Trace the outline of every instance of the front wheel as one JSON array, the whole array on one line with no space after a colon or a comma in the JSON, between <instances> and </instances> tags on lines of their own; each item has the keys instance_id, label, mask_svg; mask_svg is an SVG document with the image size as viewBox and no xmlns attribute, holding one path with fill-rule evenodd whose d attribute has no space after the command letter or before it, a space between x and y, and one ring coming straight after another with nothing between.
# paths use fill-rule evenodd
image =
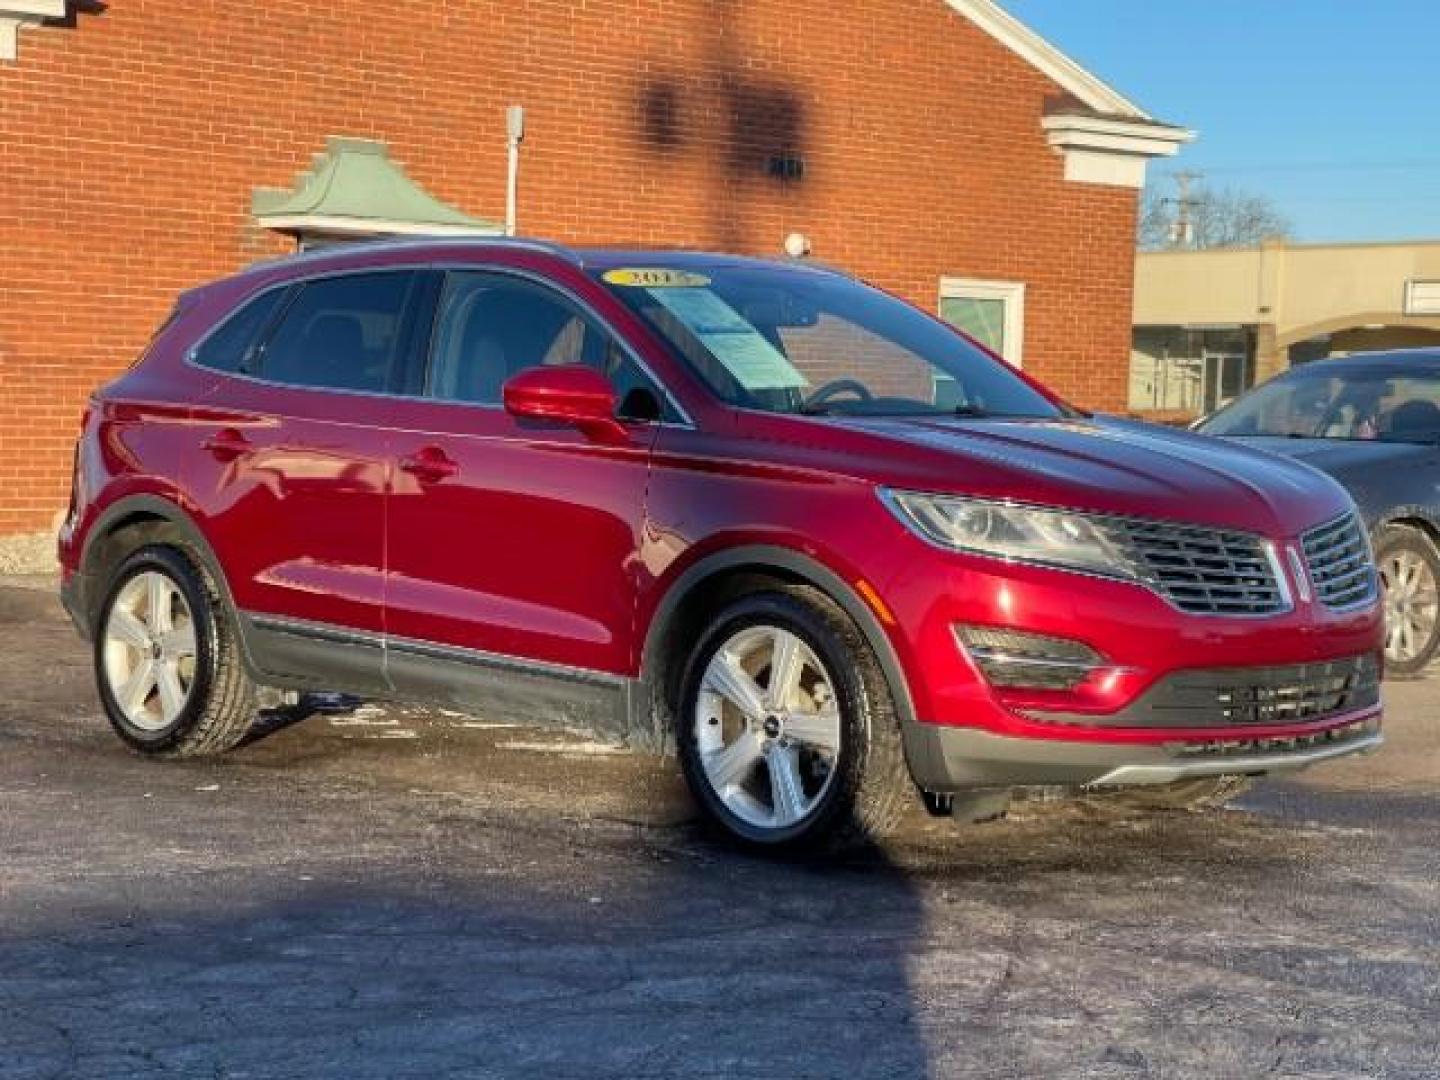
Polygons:
<instances>
[{"instance_id":1,"label":"front wheel","mask_svg":"<svg viewBox=\"0 0 1440 1080\"><path fill-rule=\"evenodd\" d=\"M153 545L135 552L116 569L97 618L94 661L101 700L113 728L128 745L145 753L179 757L220 753L237 745L249 731L255 714L255 691L241 664L238 639L216 589L184 553L173 547Z\"/></svg>"},{"instance_id":2,"label":"front wheel","mask_svg":"<svg viewBox=\"0 0 1440 1080\"><path fill-rule=\"evenodd\" d=\"M733 838L763 847L840 846L881 836L893 828L910 786L893 699L873 651L850 619L824 595L805 586L745 595L721 611L691 652L682 681L677 744L687 782L706 816Z\"/></svg>"},{"instance_id":3,"label":"front wheel","mask_svg":"<svg viewBox=\"0 0 1440 1080\"><path fill-rule=\"evenodd\" d=\"M1385 651L1387 673L1402 677L1412 677L1420 674L1433 658L1440 644L1440 558L1431 539L1417 528L1391 524L1380 530L1376 538L1376 559L1383 583L1386 630Z\"/></svg>"}]
</instances>

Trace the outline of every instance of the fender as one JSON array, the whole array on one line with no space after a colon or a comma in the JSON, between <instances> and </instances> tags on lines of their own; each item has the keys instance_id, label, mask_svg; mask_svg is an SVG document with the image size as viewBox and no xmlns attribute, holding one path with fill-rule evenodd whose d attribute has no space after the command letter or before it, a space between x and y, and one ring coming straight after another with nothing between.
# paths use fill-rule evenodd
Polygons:
<instances>
[{"instance_id":1,"label":"fender","mask_svg":"<svg viewBox=\"0 0 1440 1080\"><path fill-rule=\"evenodd\" d=\"M630 709L632 738L655 750L669 747L671 717L655 675L660 671L659 649L669 633L671 623L679 607L694 589L721 572L743 568L780 570L796 576L826 594L854 621L877 657L892 694L900 718L908 754L920 747L913 737L918 725L907 682L892 643L872 610L839 575L825 565L796 550L770 545L743 545L709 554L690 566L673 581L659 603L645 635L639 683L642 692L633 697Z\"/></svg>"},{"instance_id":2,"label":"fender","mask_svg":"<svg viewBox=\"0 0 1440 1080\"><path fill-rule=\"evenodd\" d=\"M94 634L95 608L100 600L98 592L105 584L97 578L98 568L95 564L102 542L123 519L138 515L160 518L177 531L192 554L215 583L227 608L236 611L228 580L211 546L190 514L174 500L148 493L124 496L107 507L89 526L81 551L77 573L62 590L64 603L84 638L92 641ZM252 676L259 676L242 626L240 636L244 663Z\"/></svg>"}]
</instances>

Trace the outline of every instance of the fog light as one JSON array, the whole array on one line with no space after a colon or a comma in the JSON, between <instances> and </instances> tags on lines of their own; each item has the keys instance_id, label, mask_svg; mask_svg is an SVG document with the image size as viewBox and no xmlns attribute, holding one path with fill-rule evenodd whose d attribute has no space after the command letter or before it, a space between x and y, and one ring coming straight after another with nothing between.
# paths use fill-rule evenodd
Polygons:
<instances>
[{"instance_id":1,"label":"fog light","mask_svg":"<svg viewBox=\"0 0 1440 1080\"><path fill-rule=\"evenodd\" d=\"M1091 673L1103 664L1103 658L1086 644L1077 641L1002 628L956 625L954 629L957 640L992 685L999 687L1047 690L1070 690L1082 683Z\"/></svg>"}]
</instances>

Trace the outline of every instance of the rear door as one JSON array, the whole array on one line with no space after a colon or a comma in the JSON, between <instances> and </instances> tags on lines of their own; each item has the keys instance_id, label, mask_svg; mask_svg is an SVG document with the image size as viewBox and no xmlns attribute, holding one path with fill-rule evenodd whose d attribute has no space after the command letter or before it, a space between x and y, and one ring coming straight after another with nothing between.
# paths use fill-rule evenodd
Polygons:
<instances>
[{"instance_id":1,"label":"rear door","mask_svg":"<svg viewBox=\"0 0 1440 1080\"><path fill-rule=\"evenodd\" d=\"M257 342L212 361L217 367L233 362L196 415L201 449L189 473L191 493L227 577L258 662L269 674L337 689L383 689L384 579L384 515L389 455L385 424L393 387L413 336L415 306L426 276L414 270L380 270L312 279L286 290ZM195 361L207 363L206 343L200 344Z\"/></svg>"}]
</instances>

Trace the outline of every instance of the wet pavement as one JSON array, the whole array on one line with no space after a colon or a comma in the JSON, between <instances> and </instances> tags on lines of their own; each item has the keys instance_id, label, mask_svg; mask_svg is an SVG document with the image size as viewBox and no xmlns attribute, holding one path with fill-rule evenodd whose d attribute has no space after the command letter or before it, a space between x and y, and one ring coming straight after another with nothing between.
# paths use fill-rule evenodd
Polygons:
<instances>
[{"instance_id":1,"label":"wet pavement","mask_svg":"<svg viewBox=\"0 0 1440 1080\"><path fill-rule=\"evenodd\" d=\"M703 835L671 766L600 748L575 735L491 725L481 716L380 708L278 728L224 759L176 764L139 760L108 733L94 699L86 654L46 590L0 586L0 1077L907 1077L1440 1076L1440 680L1387 685L1389 745L1377 756L1262 785L1227 812L1130 819L1075 806L1026 804L1004 822L964 828L914 815L895 842L837 863L787 862L739 854Z\"/></svg>"}]
</instances>

